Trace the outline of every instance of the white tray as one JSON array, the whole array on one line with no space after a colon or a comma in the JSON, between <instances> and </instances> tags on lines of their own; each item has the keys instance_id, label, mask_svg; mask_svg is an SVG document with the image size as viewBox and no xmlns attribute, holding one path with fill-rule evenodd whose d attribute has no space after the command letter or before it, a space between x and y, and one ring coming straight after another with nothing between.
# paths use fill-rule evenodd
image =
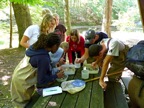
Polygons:
<instances>
[{"instance_id":1,"label":"white tray","mask_svg":"<svg viewBox=\"0 0 144 108\"><path fill-rule=\"evenodd\" d=\"M94 70L91 66L91 64L84 64L84 68L85 66L87 71L88 69L89 74L98 74L99 70L99 68L97 66Z\"/></svg>"},{"instance_id":2,"label":"white tray","mask_svg":"<svg viewBox=\"0 0 144 108\"><path fill-rule=\"evenodd\" d=\"M67 75L74 75L75 73L75 65L65 64L66 65L62 65L63 70L64 68L64 73Z\"/></svg>"}]
</instances>

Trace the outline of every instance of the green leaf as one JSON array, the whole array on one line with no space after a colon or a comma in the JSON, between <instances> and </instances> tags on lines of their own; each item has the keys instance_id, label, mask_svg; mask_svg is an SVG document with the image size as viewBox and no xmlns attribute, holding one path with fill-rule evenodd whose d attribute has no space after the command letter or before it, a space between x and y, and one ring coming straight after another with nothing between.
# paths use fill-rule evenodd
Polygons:
<instances>
[{"instance_id":1,"label":"green leaf","mask_svg":"<svg viewBox=\"0 0 144 108\"><path fill-rule=\"evenodd\" d=\"M40 5L44 3L44 1L42 0L10 0L10 2L12 2L20 4L24 4L35 5L39 4Z\"/></svg>"}]
</instances>

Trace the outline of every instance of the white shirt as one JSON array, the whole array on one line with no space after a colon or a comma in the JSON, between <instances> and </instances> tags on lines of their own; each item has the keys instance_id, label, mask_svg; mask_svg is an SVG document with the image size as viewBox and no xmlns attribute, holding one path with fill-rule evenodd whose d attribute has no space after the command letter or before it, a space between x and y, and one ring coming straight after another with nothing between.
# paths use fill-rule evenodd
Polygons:
<instances>
[{"instance_id":1,"label":"white shirt","mask_svg":"<svg viewBox=\"0 0 144 108\"><path fill-rule=\"evenodd\" d=\"M24 35L27 36L29 38L28 43L30 45L31 45L37 41L40 33L40 27L37 25L31 25L25 30Z\"/></svg>"},{"instance_id":2,"label":"white shirt","mask_svg":"<svg viewBox=\"0 0 144 108\"><path fill-rule=\"evenodd\" d=\"M125 47L124 43L122 41L115 39L112 38L110 41L108 46L107 47L108 40L111 38L106 38L108 39L103 39L105 45L108 49L107 55L118 56L119 56L119 51L122 51Z\"/></svg>"}]
</instances>

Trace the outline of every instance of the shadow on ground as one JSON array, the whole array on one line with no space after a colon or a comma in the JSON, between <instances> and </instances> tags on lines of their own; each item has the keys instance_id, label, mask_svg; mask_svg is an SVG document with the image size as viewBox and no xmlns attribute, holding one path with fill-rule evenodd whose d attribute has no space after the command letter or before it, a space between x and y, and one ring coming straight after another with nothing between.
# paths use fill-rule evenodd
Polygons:
<instances>
[{"instance_id":1,"label":"shadow on ground","mask_svg":"<svg viewBox=\"0 0 144 108\"><path fill-rule=\"evenodd\" d=\"M14 69L16 66L24 56L25 50L26 49L14 48L12 49L4 49L0 50L0 108L12 108L11 98L10 93L10 83L12 74L14 70Z\"/></svg>"}]
</instances>

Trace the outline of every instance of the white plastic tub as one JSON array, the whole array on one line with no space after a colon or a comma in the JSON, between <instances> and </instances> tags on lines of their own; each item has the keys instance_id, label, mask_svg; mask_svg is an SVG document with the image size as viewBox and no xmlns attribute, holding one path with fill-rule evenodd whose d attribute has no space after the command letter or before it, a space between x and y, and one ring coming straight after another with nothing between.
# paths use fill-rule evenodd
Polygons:
<instances>
[{"instance_id":1,"label":"white plastic tub","mask_svg":"<svg viewBox=\"0 0 144 108\"><path fill-rule=\"evenodd\" d=\"M62 66L63 70L64 68L64 73L67 75L74 75L75 73L75 65L65 64L63 65Z\"/></svg>"},{"instance_id":2,"label":"white plastic tub","mask_svg":"<svg viewBox=\"0 0 144 108\"><path fill-rule=\"evenodd\" d=\"M84 64L84 68L85 66L87 71L88 69L89 74L98 74L99 70L99 68L97 66L94 70L91 66L91 64Z\"/></svg>"}]
</instances>

